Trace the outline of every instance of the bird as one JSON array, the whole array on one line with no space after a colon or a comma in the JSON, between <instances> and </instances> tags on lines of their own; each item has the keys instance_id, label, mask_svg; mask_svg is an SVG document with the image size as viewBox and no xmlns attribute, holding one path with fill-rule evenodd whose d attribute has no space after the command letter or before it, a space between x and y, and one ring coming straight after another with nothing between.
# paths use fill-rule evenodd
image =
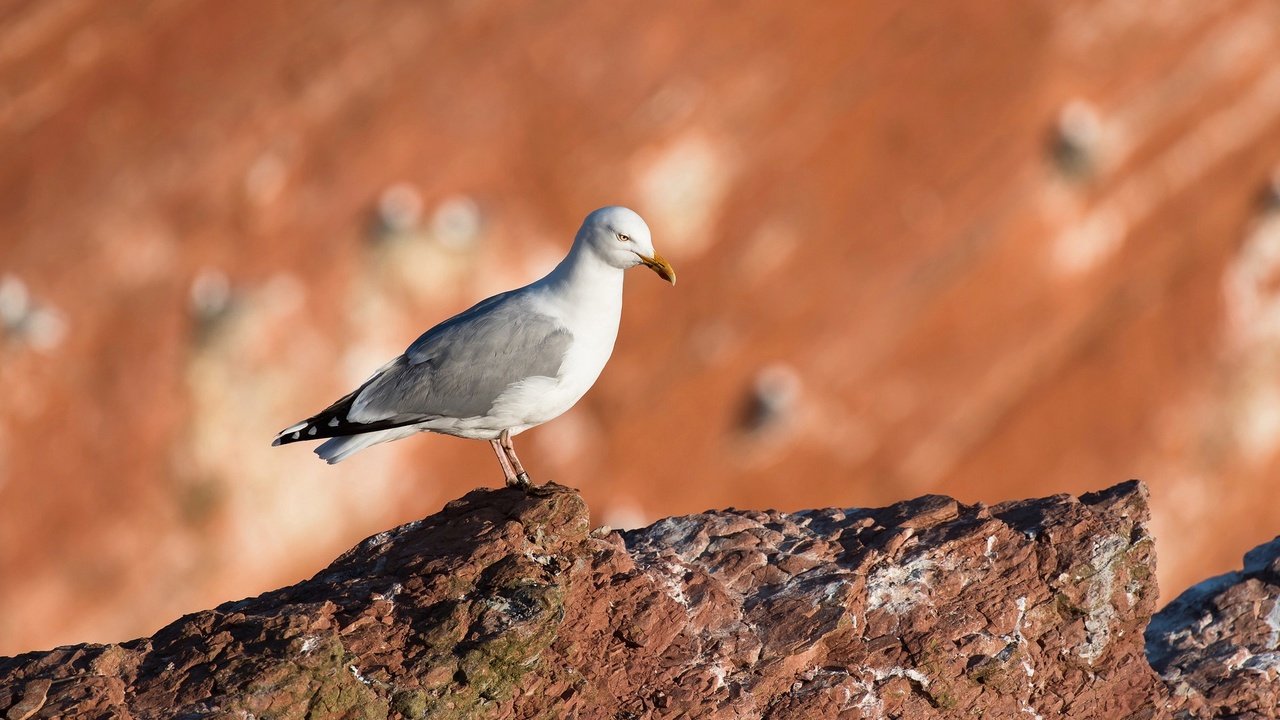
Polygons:
<instances>
[{"instance_id":1,"label":"bird","mask_svg":"<svg viewBox=\"0 0 1280 720\"><path fill-rule=\"evenodd\" d=\"M671 264L654 249L650 228L637 212L621 206L606 206L587 214L566 256L544 277L524 286L488 298L430 328L361 385L320 412L279 432L272 446L324 439L313 451L331 465L375 444L402 439L422 431L488 441L501 464L506 486L530 490L531 480L514 449L513 436L564 414L594 385L612 354L620 324L624 272L642 264L674 286L677 276Z\"/></svg>"}]
</instances>

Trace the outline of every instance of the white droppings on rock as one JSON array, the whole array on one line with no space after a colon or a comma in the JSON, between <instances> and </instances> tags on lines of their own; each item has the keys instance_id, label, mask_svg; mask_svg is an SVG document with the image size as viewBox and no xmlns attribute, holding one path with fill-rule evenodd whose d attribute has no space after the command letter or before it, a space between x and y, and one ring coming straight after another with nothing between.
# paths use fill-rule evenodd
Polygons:
<instances>
[{"instance_id":1,"label":"white droppings on rock","mask_svg":"<svg viewBox=\"0 0 1280 720\"><path fill-rule=\"evenodd\" d=\"M1027 598L1021 596L1018 600L1018 623L1014 623L1014 637L1018 643L1018 647L1023 647L1027 646L1027 635L1023 635L1023 624L1027 622ZM1036 667L1032 667L1032 661L1028 660L1024 652L1023 659L1023 670L1030 679L1036 677Z\"/></svg>"},{"instance_id":2,"label":"white droppings on rock","mask_svg":"<svg viewBox=\"0 0 1280 720\"><path fill-rule=\"evenodd\" d=\"M1019 613L1015 626L1013 634L1001 637L1007 641L1015 643L1018 648L1025 648L1028 644L1028 640L1023 633L1023 629L1026 618L1027 608L1027 599L1024 595L1016 600L1016 606ZM1021 665L1028 678L1034 677L1035 670L1025 653L1021 657Z\"/></svg>"},{"instance_id":3,"label":"white droppings on rock","mask_svg":"<svg viewBox=\"0 0 1280 720\"><path fill-rule=\"evenodd\" d=\"M1275 675L1280 675L1280 652L1266 652L1253 655L1240 665L1244 669Z\"/></svg>"},{"instance_id":4,"label":"white droppings on rock","mask_svg":"<svg viewBox=\"0 0 1280 720\"><path fill-rule=\"evenodd\" d=\"M349 670L358 681L367 686L371 686L372 682L363 676L357 667L353 664L349 666Z\"/></svg>"},{"instance_id":5,"label":"white droppings on rock","mask_svg":"<svg viewBox=\"0 0 1280 720\"><path fill-rule=\"evenodd\" d=\"M863 692L854 706L861 711L864 717L880 717L883 709L883 701L873 684L869 683L859 683L858 689Z\"/></svg>"},{"instance_id":6,"label":"white droppings on rock","mask_svg":"<svg viewBox=\"0 0 1280 720\"><path fill-rule=\"evenodd\" d=\"M386 543L392 536L392 531L388 530L374 535L367 539L364 544L366 548L371 548L380 546Z\"/></svg>"},{"instance_id":7,"label":"white droppings on rock","mask_svg":"<svg viewBox=\"0 0 1280 720\"><path fill-rule=\"evenodd\" d=\"M867 608L868 612L883 609L897 616L906 613L923 599L923 591L931 586L935 564L933 560L926 555L921 554L902 563L879 568L868 577L867 584L868 599Z\"/></svg>"},{"instance_id":8,"label":"white droppings on rock","mask_svg":"<svg viewBox=\"0 0 1280 720\"><path fill-rule=\"evenodd\" d=\"M888 679L896 677L901 677L906 678L918 684L923 688L927 689L930 683L929 678L919 671L913 668L905 668L896 666L886 669L871 668L877 682L882 682Z\"/></svg>"},{"instance_id":9,"label":"white droppings on rock","mask_svg":"<svg viewBox=\"0 0 1280 720\"><path fill-rule=\"evenodd\" d=\"M1077 655L1090 664L1101 657L1111 638L1111 626L1119 612L1112 602L1116 580L1116 567L1128 546L1127 539L1116 535L1108 535L1095 540L1092 551L1090 564L1095 571L1092 576L1085 578L1088 582L1085 595L1085 641L1077 647Z\"/></svg>"},{"instance_id":10,"label":"white droppings on rock","mask_svg":"<svg viewBox=\"0 0 1280 720\"><path fill-rule=\"evenodd\" d=\"M523 555L535 563L544 567L551 565L554 559L554 555L549 554L537 553L532 550L527 550Z\"/></svg>"},{"instance_id":11,"label":"white droppings on rock","mask_svg":"<svg viewBox=\"0 0 1280 720\"><path fill-rule=\"evenodd\" d=\"M996 542L996 535L987 536L986 543L986 547L984 555L987 559L993 561L997 558L997 555L994 551L994 546ZM1025 598L1023 600L1025 604Z\"/></svg>"},{"instance_id":12,"label":"white droppings on rock","mask_svg":"<svg viewBox=\"0 0 1280 720\"><path fill-rule=\"evenodd\" d=\"M715 682L713 690L718 690L725 686L725 681L727 674L727 672L722 663L717 662L708 669Z\"/></svg>"},{"instance_id":13,"label":"white droppings on rock","mask_svg":"<svg viewBox=\"0 0 1280 720\"><path fill-rule=\"evenodd\" d=\"M1274 598L1272 608L1264 619L1271 631L1267 641L1267 648L1274 651L1280 644L1280 598Z\"/></svg>"},{"instance_id":14,"label":"white droppings on rock","mask_svg":"<svg viewBox=\"0 0 1280 720\"><path fill-rule=\"evenodd\" d=\"M309 653L315 648L319 641L317 637L313 636L309 636L304 639L300 649L301 653Z\"/></svg>"},{"instance_id":15,"label":"white droppings on rock","mask_svg":"<svg viewBox=\"0 0 1280 720\"><path fill-rule=\"evenodd\" d=\"M690 606L689 600L684 591L682 580L685 571L684 567L674 562L664 561L653 566L660 571L661 585L668 596L687 610Z\"/></svg>"},{"instance_id":16,"label":"white droppings on rock","mask_svg":"<svg viewBox=\"0 0 1280 720\"><path fill-rule=\"evenodd\" d=\"M403 586L397 582L392 585L388 590L382 593L375 593L373 598L389 602L394 602L394 598L403 590Z\"/></svg>"}]
</instances>

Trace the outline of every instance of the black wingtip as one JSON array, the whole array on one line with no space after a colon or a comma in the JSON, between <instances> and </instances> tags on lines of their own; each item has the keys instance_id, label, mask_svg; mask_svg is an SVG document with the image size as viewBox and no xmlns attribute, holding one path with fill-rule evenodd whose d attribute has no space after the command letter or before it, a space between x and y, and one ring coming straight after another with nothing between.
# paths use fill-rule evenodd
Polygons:
<instances>
[{"instance_id":1,"label":"black wingtip","mask_svg":"<svg viewBox=\"0 0 1280 720\"><path fill-rule=\"evenodd\" d=\"M303 433L315 427L312 421L308 420L293 425L279 432L272 443L272 447L308 439L313 439L315 435L314 429L305 437Z\"/></svg>"}]
</instances>

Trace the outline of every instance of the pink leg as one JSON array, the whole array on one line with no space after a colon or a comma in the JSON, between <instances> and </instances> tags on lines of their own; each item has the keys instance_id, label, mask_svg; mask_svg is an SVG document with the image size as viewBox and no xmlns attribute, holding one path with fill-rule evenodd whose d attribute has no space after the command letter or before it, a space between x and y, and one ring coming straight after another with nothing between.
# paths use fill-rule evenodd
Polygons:
<instances>
[{"instance_id":1,"label":"pink leg","mask_svg":"<svg viewBox=\"0 0 1280 720\"><path fill-rule=\"evenodd\" d=\"M506 486L511 487L519 485L519 481L507 457L504 449L499 440L495 439L489 441L498 458L504 474Z\"/></svg>"},{"instance_id":2,"label":"pink leg","mask_svg":"<svg viewBox=\"0 0 1280 720\"><path fill-rule=\"evenodd\" d=\"M515 452L511 436L509 430L504 430L500 435L499 441L502 448L506 451L509 462L515 473L515 482L518 486L526 489L531 486L531 481L527 473L520 462Z\"/></svg>"}]
</instances>

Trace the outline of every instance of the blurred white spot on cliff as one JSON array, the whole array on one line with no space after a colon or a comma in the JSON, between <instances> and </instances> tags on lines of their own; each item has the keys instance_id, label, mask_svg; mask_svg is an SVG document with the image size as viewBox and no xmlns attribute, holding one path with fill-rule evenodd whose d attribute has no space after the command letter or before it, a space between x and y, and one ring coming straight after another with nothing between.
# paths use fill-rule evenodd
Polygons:
<instances>
[{"instance_id":1,"label":"blurred white spot on cliff","mask_svg":"<svg viewBox=\"0 0 1280 720\"><path fill-rule=\"evenodd\" d=\"M459 250L468 248L475 243L481 233L482 216L479 206L472 198L465 196L452 196L442 201L433 213L430 227L433 238L439 243L447 248Z\"/></svg>"},{"instance_id":2,"label":"blurred white spot on cliff","mask_svg":"<svg viewBox=\"0 0 1280 720\"><path fill-rule=\"evenodd\" d=\"M1280 390L1273 383L1257 382L1254 386L1254 391L1240 395L1234 414L1233 423L1236 438L1245 457L1249 461L1258 462L1267 458L1273 454L1280 439Z\"/></svg>"},{"instance_id":3,"label":"blurred white spot on cliff","mask_svg":"<svg viewBox=\"0 0 1280 720\"><path fill-rule=\"evenodd\" d=\"M1103 126L1096 108L1087 101L1076 99L1064 106L1059 114L1055 125L1052 146L1053 157L1057 170L1068 178L1074 180L1084 180L1092 176L1098 168L1099 155L1103 132Z\"/></svg>"},{"instance_id":4,"label":"blurred white spot on cliff","mask_svg":"<svg viewBox=\"0 0 1280 720\"><path fill-rule=\"evenodd\" d=\"M383 239L402 233L412 232L420 226L423 213L424 204L420 194L415 187L407 183L397 183L387 188L380 194L377 205L377 218L379 234Z\"/></svg>"},{"instance_id":5,"label":"blurred white spot on cliff","mask_svg":"<svg viewBox=\"0 0 1280 720\"><path fill-rule=\"evenodd\" d=\"M1251 147L1274 126L1274 117L1280 113L1280 68L1275 68L1254 80L1237 100L1196 124L1195 129L1126 176L1118 187L1109 190L1094 208L1057 235L1052 251L1056 271L1061 275L1071 275L1094 269L1113 256L1122 245L1129 228L1138 226L1176 196L1201 181L1228 156ZM1091 121L1076 120L1065 123L1087 127ZM1081 134L1086 138L1090 131L1084 130ZM1106 154L1112 156L1117 153L1113 150ZM1107 161L1114 165L1114 157Z\"/></svg>"},{"instance_id":6,"label":"blurred white spot on cliff","mask_svg":"<svg viewBox=\"0 0 1280 720\"><path fill-rule=\"evenodd\" d=\"M1244 456L1251 462L1259 462L1273 455L1280 442L1280 214L1268 213L1261 218L1247 237L1240 251L1224 272L1223 289L1226 320L1228 362L1235 366L1232 376L1237 384L1229 393L1230 404L1228 411L1232 433Z\"/></svg>"},{"instance_id":7,"label":"blurred white spot on cliff","mask_svg":"<svg viewBox=\"0 0 1280 720\"><path fill-rule=\"evenodd\" d=\"M67 323L62 313L49 307L41 307L32 315L27 333L28 341L33 348L46 352L54 349L61 344L66 335Z\"/></svg>"},{"instance_id":8,"label":"blurred white spot on cliff","mask_svg":"<svg viewBox=\"0 0 1280 720\"><path fill-rule=\"evenodd\" d=\"M18 326L27 317L30 307L30 297L25 283L20 279L12 275L6 275L0 279L0 320L6 329Z\"/></svg>"},{"instance_id":9,"label":"blurred white spot on cliff","mask_svg":"<svg viewBox=\"0 0 1280 720\"><path fill-rule=\"evenodd\" d=\"M417 189L406 183L399 183L383 191L374 210L372 260L359 292L362 315L367 312L371 318L384 318L408 297L418 307L433 306L451 296L460 283L471 277L469 270L476 257L484 227L484 216L478 203L467 196L452 196L441 202L427 221L424 217L425 202Z\"/></svg>"},{"instance_id":10,"label":"blurred white spot on cliff","mask_svg":"<svg viewBox=\"0 0 1280 720\"><path fill-rule=\"evenodd\" d=\"M744 430L750 433L758 433L775 429L785 424L793 413L801 392L802 383L799 375L792 366L782 363L776 363L767 366L758 371L753 378L747 397L747 403L742 422Z\"/></svg>"},{"instance_id":11,"label":"blurred white spot on cliff","mask_svg":"<svg viewBox=\"0 0 1280 720\"><path fill-rule=\"evenodd\" d=\"M250 167L244 178L245 191L247 198L256 205L261 206L269 205L279 197L285 185L287 177L287 169L283 160L275 152L267 152L260 156Z\"/></svg>"},{"instance_id":12,"label":"blurred white spot on cliff","mask_svg":"<svg viewBox=\"0 0 1280 720\"><path fill-rule=\"evenodd\" d=\"M1058 235L1054 248L1054 264L1062 274L1075 275L1092 269L1111 256L1119 249L1128 231L1124 218L1118 213L1105 208L1091 214L1081 222L1070 226Z\"/></svg>"},{"instance_id":13,"label":"blurred white spot on cliff","mask_svg":"<svg viewBox=\"0 0 1280 720\"><path fill-rule=\"evenodd\" d=\"M204 268L193 279L190 289L190 307L197 320L203 323L209 323L217 320L229 310L232 300L232 292L230 282L226 274L220 270L212 268Z\"/></svg>"},{"instance_id":14,"label":"blurred white spot on cliff","mask_svg":"<svg viewBox=\"0 0 1280 720\"><path fill-rule=\"evenodd\" d=\"M1224 295L1230 339L1238 345L1280 340L1280 217L1264 217L1246 239L1240 251L1224 273Z\"/></svg>"},{"instance_id":15,"label":"blurred white spot on cliff","mask_svg":"<svg viewBox=\"0 0 1280 720\"><path fill-rule=\"evenodd\" d=\"M706 249L711 241L711 225L729 188L731 172L725 151L702 136L685 136L667 147L641 155L638 183L643 200L642 206L653 219L655 243L659 248L673 248L671 254L686 257L698 254Z\"/></svg>"},{"instance_id":16,"label":"blurred white spot on cliff","mask_svg":"<svg viewBox=\"0 0 1280 720\"><path fill-rule=\"evenodd\" d=\"M60 345L66 334L66 321L61 312L46 304L36 301L31 296L24 281L14 275L6 275L0 279L0 337L18 342L45 353Z\"/></svg>"},{"instance_id":17,"label":"blurred white spot on cliff","mask_svg":"<svg viewBox=\"0 0 1280 720\"><path fill-rule=\"evenodd\" d=\"M1275 213L1280 212L1280 167L1272 175L1264 190L1263 199L1264 211Z\"/></svg>"}]
</instances>

